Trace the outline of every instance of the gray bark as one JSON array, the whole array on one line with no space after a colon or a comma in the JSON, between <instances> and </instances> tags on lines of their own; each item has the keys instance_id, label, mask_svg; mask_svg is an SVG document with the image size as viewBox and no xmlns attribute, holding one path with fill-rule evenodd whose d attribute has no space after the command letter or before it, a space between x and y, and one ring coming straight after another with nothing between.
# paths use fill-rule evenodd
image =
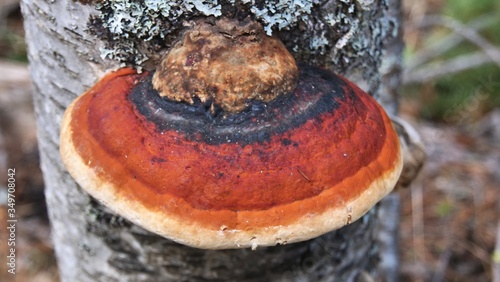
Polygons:
<instances>
[{"instance_id":1,"label":"gray bark","mask_svg":"<svg viewBox=\"0 0 500 282\"><path fill-rule=\"evenodd\" d=\"M34 101L37 120L39 145L41 154L41 164L45 179L47 204L52 228L52 234L62 281L204 281L208 280L227 281L354 281L368 275L378 280L382 280L396 269L397 261L393 251L381 260L387 264L380 266L381 256L386 245L394 245L394 225L387 228L380 224L378 218L391 218L396 211L386 214L378 214L375 208L355 223L310 241L282 246L245 250L208 251L185 247L150 233L109 212L106 208L90 198L72 179L63 166L58 153L60 124L64 110L77 96L93 85L106 70L118 66L117 62L102 60L98 48L106 45L88 32L87 25L89 15L97 12L91 7L67 0L51 1L22 0L22 8L29 51L30 69L33 80L35 93ZM395 95L389 96L381 95L381 89L394 88L399 82L389 85L383 80L378 57L372 58L373 64L359 63L369 56L382 56L377 53L360 55L360 51L347 45L343 49L327 48L316 54L307 51L307 46L300 46L294 54L297 58L334 68L355 80L373 95L384 97L383 101L391 111L395 111ZM385 2L376 0L373 9L360 15L360 30L369 30L373 18L388 20L391 15L378 12ZM302 37L329 30L317 22L309 21ZM292 48L297 41L291 39L297 30L279 32L286 44ZM367 34L363 41L368 45L377 42L369 50L383 50L382 42L375 40L373 35ZM378 236L387 231L390 235L382 244ZM333 65L340 58L354 64ZM333 10L337 1L328 1L325 7ZM361 12L364 4L371 1L358 1L356 5ZM390 50L397 59L402 50ZM382 39L390 37L390 33L378 34ZM340 40L341 34L328 40Z\"/></svg>"},{"instance_id":2,"label":"gray bark","mask_svg":"<svg viewBox=\"0 0 500 282\"><path fill-rule=\"evenodd\" d=\"M378 100L389 114L396 115L398 111L398 97L399 99L402 84L403 60L403 51L404 47L403 36L403 13L402 4L400 0L388 0L389 11L387 16L391 18L394 25L393 36L389 36L385 38L384 49L380 71L382 80ZM377 229L377 241L381 250L379 254L380 261L378 267L380 277L383 277L385 282L395 282L400 281L399 274L399 241L400 199L398 193L392 193L382 200L378 211L379 223Z\"/></svg>"}]
</instances>

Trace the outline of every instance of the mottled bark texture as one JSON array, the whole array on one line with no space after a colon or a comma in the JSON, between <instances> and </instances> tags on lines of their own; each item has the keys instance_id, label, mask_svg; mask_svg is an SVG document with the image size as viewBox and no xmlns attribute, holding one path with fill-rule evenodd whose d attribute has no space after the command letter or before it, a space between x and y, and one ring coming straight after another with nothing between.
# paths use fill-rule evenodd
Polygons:
<instances>
[{"instance_id":1,"label":"mottled bark texture","mask_svg":"<svg viewBox=\"0 0 500 282\"><path fill-rule=\"evenodd\" d=\"M384 38L384 51L382 54L381 65L379 69L381 77L380 88L378 92L377 99L384 107L387 112L392 115L396 115L398 110L398 99L401 92L403 52L404 47L403 36L403 25L402 4L400 0L387 0L388 11L387 16L391 21L394 24L391 35ZM380 208L378 212L379 223L376 229L377 242L380 247L378 268L379 272L379 277L383 277L384 281L389 282L395 282L400 281L399 274L399 232L400 210L400 199L398 194L393 193L384 198L380 203Z\"/></svg>"},{"instance_id":2,"label":"mottled bark texture","mask_svg":"<svg viewBox=\"0 0 500 282\"><path fill-rule=\"evenodd\" d=\"M53 239L63 281L333 281L353 281L369 276L378 280L386 280L385 275L393 273L397 264L394 250L386 253L393 254L389 258L380 256L392 242L397 225L387 228L379 221L392 221L394 211L379 214L376 207L360 220L342 229L313 240L295 244L250 250L207 251L185 247L150 233L109 212L80 189L63 167L58 152L60 123L65 108L80 94L90 87L106 71L130 60L115 61L102 59L99 48L112 48L113 44L106 42L104 31L97 32L88 28L89 16L99 13L93 6L67 0L51 1L22 0L22 4L29 51L30 68L34 83L39 145L46 186L46 195L52 227ZM381 67L384 40L397 34L399 20L385 1L358 1L323 1L312 6L312 10L304 14L301 20L277 33L298 60L330 67L356 81L373 95L380 97L391 112L395 111L395 95L384 96L380 90L394 92L399 80L397 73L401 49L391 49L391 63L382 74ZM135 38L134 52L143 53L150 63L154 60L154 53L169 47L169 40L152 49L150 42L140 46L140 38ZM383 241L379 241L379 234L388 234ZM222 5L224 11L231 11L231 7ZM261 9L265 1L257 1ZM394 0L396 12L400 6ZM268 29L278 30L276 24ZM382 80L385 88L379 87Z\"/></svg>"}]
</instances>

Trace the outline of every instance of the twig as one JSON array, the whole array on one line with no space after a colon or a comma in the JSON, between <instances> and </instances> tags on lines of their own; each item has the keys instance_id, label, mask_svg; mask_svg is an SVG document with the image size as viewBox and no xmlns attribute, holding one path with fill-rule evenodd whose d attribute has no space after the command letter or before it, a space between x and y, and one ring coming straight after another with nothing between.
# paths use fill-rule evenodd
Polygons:
<instances>
[{"instance_id":1,"label":"twig","mask_svg":"<svg viewBox=\"0 0 500 282\"><path fill-rule=\"evenodd\" d=\"M407 61L405 66L406 70L411 71L416 68L427 63L433 59L439 56L455 47L465 40L464 37L459 35L455 33L451 33L440 40L432 44L432 43L424 47L415 54ZM467 24L470 28L476 31L479 31L495 22L497 19L496 13L491 15L483 15ZM421 22L418 26L422 26Z\"/></svg>"},{"instance_id":2,"label":"twig","mask_svg":"<svg viewBox=\"0 0 500 282\"><path fill-rule=\"evenodd\" d=\"M298 166L297 167L298 172L305 178L303 179L305 179L309 182L311 182L311 180L303 171L302 172Z\"/></svg>"},{"instance_id":3,"label":"twig","mask_svg":"<svg viewBox=\"0 0 500 282\"><path fill-rule=\"evenodd\" d=\"M442 16L427 16L424 22L427 25L439 25L447 27L452 30L457 34L462 36L469 41L477 46L494 62L500 67L500 50L493 45L485 39L475 30L451 18Z\"/></svg>"},{"instance_id":4,"label":"twig","mask_svg":"<svg viewBox=\"0 0 500 282\"><path fill-rule=\"evenodd\" d=\"M452 48L457 41L453 38L445 41L444 46L429 48L410 63L410 67L406 70L403 76L403 84L423 82L438 77L455 73L482 65L486 63L493 62L500 67L500 50L485 39L473 28L467 26L451 18L440 16L427 16L421 25L425 27L436 25L444 26L452 30L455 35L460 36L474 44L480 48L482 52L479 52L461 56L438 64L434 63L430 63L418 68L416 67L423 64L416 61L421 60L427 61L446 51ZM431 54L432 49L436 51L436 55ZM477 25L486 24L479 22Z\"/></svg>"},{"instance_id":5,"label":"twig","mask_svg":"<svg viewBox=\"0 0 500 282\"><path fill-rule=\"evenodd\" d=\"M456 73L482 65L491 62L491 60L488 56L481 52L477 52L471 54L465 55L451 59L445 62L428 64L425 66L413 71L409 72L405 72L403 75L403 84L418 83L426 81L437 78L442 76Z\"/></svg>"},{"instance_id":6,"label":"twig","mask_svg":"<svg viewBox=\"0 0 500 282\"><path fill-rule=\"evenodd\" d=\"M473 242L471 241L454 240L454 244L464 249L478 259L478 261L482 264L484 269L491 269L492 265L489 254L485 249L479 246ZM492 280L491 273L487 272L486 271L487 281L491 281Z\"/></svg>"}]
</instances>

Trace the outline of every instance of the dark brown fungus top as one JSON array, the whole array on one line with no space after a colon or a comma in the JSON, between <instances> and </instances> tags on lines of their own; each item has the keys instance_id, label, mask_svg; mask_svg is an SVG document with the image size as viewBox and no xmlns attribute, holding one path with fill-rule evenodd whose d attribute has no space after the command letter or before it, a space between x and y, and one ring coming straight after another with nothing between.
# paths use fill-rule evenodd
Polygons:
<instances>
[{"instance_id":1,"label":"dark brown fungus top","mask_svg":"<svg viewBox=\"0 0 500 282\"><path fill-rule=\"evenodd\" d=\"M281 94L290 92L295 88L298 72L294 59L281 42L276 38L267 36L259 23L249 20L239 22L235 20L223 19L214 22L202 20L192 24L182 37L165 56L153 77L153 85L160 95L175 101L182 101L192 104L197 99L204 103L208 101L213 104L221 107L225 112L232 113L239 112L248 107L252 101L270 102Z\"/></svg>"}]
</instances>

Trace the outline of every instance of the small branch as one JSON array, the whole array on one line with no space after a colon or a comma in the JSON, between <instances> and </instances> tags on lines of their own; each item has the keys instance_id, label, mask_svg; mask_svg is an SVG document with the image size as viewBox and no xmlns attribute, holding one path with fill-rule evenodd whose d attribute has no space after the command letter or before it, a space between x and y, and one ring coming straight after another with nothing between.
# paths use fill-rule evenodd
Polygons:
<instances>
[{"instance_id":1,"label":"small branch","mask_svg":"<svg viewBox=\"0 0 500 282\"><path fill-rule=\"evenodd\" d=\"M433 79L443 76L460 72L469 69L491 62L491 59L485 54L481 52L478 52L466 55L465 55L451 59L445 62L439 63L431 63L416 70L410 72L406 71L403 75L403 84L405 85L413 83L419 83Z\"/></svg>"},{"instance_id":2,"label":"small branch","mask_svg":"<svg viewBox=\"0 0 500 282\"><path fill-rule=\"evenodd\" d=\"M451 33L440 40L434 43L424 47L411 57L406 64L405 68L409 71L411 71L416 68L427 63L433 59L439 56L455 47L466 39L462 36L455 33ZM467 26L477 32L490 25L496 21L497 14L492 15L483 15L467 24ZM421 22L418 26L422 26Z\"/></svg>"},{"instance_id":3,"label":"small branch","mask_svg":"<svg viewBox=\"0 0 500 282\"><path fill-rule=\"evenodd\" d=\"M420 26L425 27L437 25L444 26L452 30L456 36L460 36L474 44L480 48L482 52L473 53L454 58L442 63L428 63L425 65L419 60L428 61L454 47L460 40L448 37L441 41L442 43L436 47L431 47L421 53L411 61L403 76L403 84L418 83L442 76L451 74L476 67L487 63L492 62L500 66L500 49L493 45L485 39L473 28L465 25L451 18L440 16L427 16ZM479 21L474 23L480 27L490 21L483 22ZM435 51L434 55L431 51Z\"/></svg>"},{"instance_id":4,"label":"small branch","mask_svg":"<svg viewBox=\"0 0 500 282\"><path fill-rule=\"evenodd\" d=\"M475 30L453 19L448 17L438 16L429 16L424 21L425 25L439 25L444 26L452 30L457 34L460 35L483 50L484 53L493 61L500 66L500 50L485 39Z\"/></svg>"}]
</instances>

